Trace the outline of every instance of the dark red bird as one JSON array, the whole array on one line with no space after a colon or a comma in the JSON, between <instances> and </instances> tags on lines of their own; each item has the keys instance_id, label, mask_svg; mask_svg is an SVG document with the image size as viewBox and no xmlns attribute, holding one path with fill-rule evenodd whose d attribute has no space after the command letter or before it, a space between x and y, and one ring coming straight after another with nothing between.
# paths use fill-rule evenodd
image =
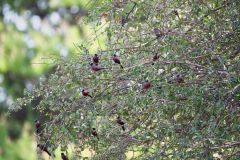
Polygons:
<instances>
[{"instance_id":1,"label":"dark red bird","mask_svg":"<svg viewBox=\"0 0 240 160\"><path fill-rule=\"evenodd\" d=\"M178 74L177 73L176 78L177 83L184 83L184 79L182 75Z\"/></svg>"},{"instance_id":2,"label":"dark red bird","mask_svg":"<svg viewBox=\"0 0 240 160\"><path fill-rule=\"evenodd\" d=\"M52 154L48 151L47 147L41 144L37 144L37 148L38 146L42 151L46 152L50 157L51 155Z\"/></svg>"},{"instance_id":3,"label":"dark red bird","mask_svg":"<svg viewBox=\"0 0 240 160\"><path fill-rule=\"evenodd\" d=\"M156 53L153 58L153 61L156 61L161 57ZM154 62L151 64L154 65Z\"/></svg>"},{"instance_id":4,"label":"dark red bird","mask_svg":"<svg viewBox=\"0 0 240 160\"><path fill-rule=\"evenodd\" d=\"M95 64L98 64L99 62L99 58L97 54L96 53L92 59Z\"/></svg>"},{"instance_id":5,"label":"dark red bird","mask_svg":"<svg viewBox=\"0 0 240 160\"><path fill-rule=\"evenodd\" d=\"M122 27L125 27L123 26L127 23L127 19L124 17L123 16L121 21Z\"/></svg>"},{"instance_id":6,"label":"dark red bird","mask_svg":"<svg viewBox=\"0 0 240 160\"><path fill-rule=\"evenodd\" d=\"M39 120L35 120L35 123L36 133L40 133L40 130L41 124Z\"/></svg>"},{"instance_id":7,"label":"dark red bird","mask_svg":"<svg viewBox=\"0 0 240 160\"><path fill-rule=\"evenodd\" d=\"M150 88L151 87L151 83L147 80L143 83L143 89L146 90Z\"/></svg>"},{"instance_id":8,"label":"dark red bird","mask_svg":"<svg viewBox=\"0 0 240 160\"><path fill-rule=\"evenodd\" d=\"M84 89L82 91L82 95L86 97L87 97L87 96L92 98L92 96L88 93L90 92Z\"/></svg>"},{"instance_id":9,"label":"dark red bird","mask_svg":"<svg viewBox=\"0 0 240 160\"><path fill-rule=\"evenodd\" d=\"M93 63L91 63L90 66L91 66L91 70L95 72L100 71L103 69L107 69L108 68L104 68L97 65Z\"/></svg>"},{"instance_id":10,"label":"dark red bird","mask_svg":"<svg viewBox=\"0 0 240 160\"><path fill-rule=\"evenodd\" d=\"M67 156L63 153L61 153L61 156L62 160L68 160Z\"/></svg>"},{"instance_id":11,"label":"dark red bird","mask_svg":"<svg viewBox=\"0 0 240 160\"><path fill-rule=\"evenodd\" d=\"M123 68L123 67L120 61L119 56L118 58L116 54L114 54L112 58L113 61L121 66L122 70Z\"/></svg>"},{"instance_id":12,"label":"dark red bird","mask_svg":"<svg viewBox=\"0 0 240 160\"><path fill-rule=\"evenodd\" d=\"M98 140L99 138L97 132L95 128L92 128L92 134L95 138L96 136Z\"/></svg>"},{"instance_id":13,"label":"dark red bird","mask_svg":"<svg viewBox=\"0 0 240 160\"><path fill-rule=\"evenodd\" d=\"M156 61L161 57L157 54L159 53L156 53L153 58L153 61Z\"/></svg>"},{"instance_id":14,"label":"dark red bird","mask_svg":"<svg viewBox=\"0 0 240 160\"><path fill-rule=\"evenodd\" d=\"M124 132L125 130L124 124L125 124L121 119L119 115L117 118L117 122L122 128Z\"/></svg>"},{"instance_id":15,"label":"dark red bird","mask_svg":"<svg viewBox=\"0 0 240 160\"><path fill-rule=\"evenodd\" d=\"M163 36L164 34L165 33L161 30L157 28L153 28L155 29L153 30L157 38L159 38Z\"/></svg>"},{"instance_id":16,"label":"dark red bird","mask_svg":"<svg viewBox=\"0 0 240 160\"><path fill-rule=\"evenodd\" d=\"M175 10L173 11L176 16L180 19L179 14L177 10Z\"/></svg>"}]
</instances>

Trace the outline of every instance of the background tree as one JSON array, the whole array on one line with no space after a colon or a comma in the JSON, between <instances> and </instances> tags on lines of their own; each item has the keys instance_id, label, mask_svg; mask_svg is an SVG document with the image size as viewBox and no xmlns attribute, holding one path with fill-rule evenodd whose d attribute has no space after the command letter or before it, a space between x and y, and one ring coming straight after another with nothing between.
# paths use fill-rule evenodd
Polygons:
<instances>
[{"instance_id":1,"label":"background tree","mask_svg":"<svg viewBox=\"0 0 240 160\"><path fill-rule=\"evenodd\" d=\"M223 1L216 0L204 1L184 1L148 0L144 1L104 1L91 11L86 22L92 22L97 26L101 25L87 41L78 46L81 53L77 58L66 61L56 60L56 71L43 81L30 92L26 92L26 97L19 100L14 109L30 105L37 97L41 100L33 108L48 119L44 124L44 128L38 138L38 142L50 148L52 153L59 145L64 152L69 148L74 148L75 157L83 158L82 153L84 149L91 150L91 159L125 159L130 153L132 159L211 159L215 158L230 159L239 159L239 149L240 141L239 130L240 82L239 51L240 29L239 2L235 0ZM96 52L89 51L94 40L99 40L100 36L107 37L106 45L98 45L98 55L101 61L95 67L104 67L104 70L97 71L90 66L91 58ZM118 56L124 69L111 61L114 54ZM82 96L81 89L86 89L92 97ZM123 130L118 117L124 122L125 131Z\"/></svg>"}]
</instances>

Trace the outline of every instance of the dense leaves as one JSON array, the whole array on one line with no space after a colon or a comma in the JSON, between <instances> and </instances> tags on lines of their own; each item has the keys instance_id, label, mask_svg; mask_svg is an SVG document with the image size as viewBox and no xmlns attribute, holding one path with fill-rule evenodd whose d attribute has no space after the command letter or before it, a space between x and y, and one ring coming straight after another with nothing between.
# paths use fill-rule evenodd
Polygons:
<instances>
[{"instance_id":1,"label":"dense leaves","mask_svg":"<svg viewBox=\"0 0 240 160\"><path fill-rule=\"evenodd\" d=\"M65 150L69 145L73 145L77 156L81 157L81 151L87 148L91 150L93 159L125 159L127 153L132 153L132 158L139 159L205 159L212 158L237 159L239 155L240 138L239 134L240 82L239 46L240 38L239 2L235 0L224 1L214 0L201 2L197 1L180 1L148 0L146 1L122 1L104 2L89 14L89 20L93 20L96 25L104 22L107 27L102 28L105 32L98 30L86 43L79 45L81 54L75 59L68 61L57 61L55 73L48 78L43 80L31 93L26 93L26 97L18 101L17 106L31 105L33 101L39 100L39 104L33 106L39 113L47 117L50 121L44 122L44 127L39 136L39 143L48 145L53 150L60 146ZM91 41L103 34L109 38L104 48L99 45L99 63L97 67L105 69L96 71L90 65L94 52L90 55L88 51L91 47ZM118 56L124 69L112 61L114 53ZM83 89L88 91L92 97L82 95ZM125 131L118 122L119 116L124 123ZM151 86L145 88L146 79ZM160 57L155 58L156 54Z\"/></svg>"}]
</instances>

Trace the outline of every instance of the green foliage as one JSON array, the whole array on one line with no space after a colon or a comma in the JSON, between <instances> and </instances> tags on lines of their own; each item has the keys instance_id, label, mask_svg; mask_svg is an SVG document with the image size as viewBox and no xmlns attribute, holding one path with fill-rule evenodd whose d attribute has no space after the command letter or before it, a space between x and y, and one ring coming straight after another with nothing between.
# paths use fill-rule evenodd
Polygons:
<instances>
[{"instance_id":1,"label":"green foliage","mask_svg":"<svg viewBox=\"0 0 240 160\"><path fill-rule=\"evenodd\" d=\"M106 23L105 32L96 32L90 40L80 45L79 48L82 54L68 61L57 61L57 67L54 73L44 80L31 92L26 92L26 97L18 100L15 107L32 106L33 101L40 100L39 104L33 106L33 108L48 119L45 124L39 138L39 143L46 144L54 151L59 145L64 151L70 144L74 146L76 155L83 158L81 151L87 148L93 152L91 159L126 159L126 154L134 152L132 159L211 159L216 158L235 159L239 157L240 142L239 129L240 84L239 29L240 20L235 16L239 14L239 2L234 0L228 1L213 0L204 2L194 1L179 1L151 0L121 3L117 0L113 2L105 1L90 14L88 21L94 20L96 26L100 23ZM92 47L91 41L99 38L101 34L107 35L106 49L99 47L100 65L108 69L95 73L90 70L88 50ZM110 60L113 54L118 54L125 69L121 69L119 65L113 64ZM125 123L126 131L122 131L121 127L116 122L119 115ZM93 98L81 96L81 89L88 89ZM142 85L146 79L151 82L151 89L144 90ZM92 135L92 128L96 128L99 139ZM161 58L153 63L153 57L157 53Z\"/></svg>"}]
</instances>

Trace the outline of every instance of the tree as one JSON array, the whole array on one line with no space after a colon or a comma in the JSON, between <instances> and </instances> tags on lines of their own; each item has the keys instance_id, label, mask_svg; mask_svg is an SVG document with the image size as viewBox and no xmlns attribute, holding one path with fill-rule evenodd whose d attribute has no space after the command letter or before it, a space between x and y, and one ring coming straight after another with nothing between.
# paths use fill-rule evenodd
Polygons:
<instances>
[{"instance_id":1,"label":"tree","mask_svg":"<svg viewBox=\"0 0 240 160\"><path fill-rule=\"evenodd\" d=\"M53 152L59 145L64 152L70 144L74 145L76 156L82 157L81 151L88 148L93 152L92 159L126 159L126 153L132 153L132 158L139 159L211 159L215 158L238 159L240 150L239 121L240 92L239 35L240 29L239 2L235 0L224 1L214 0L202 2L198 1L184 1L148 0L144 1L104 1L90 13L88 20L106 27L101 27L88 42L78 46L82 54L68 61L56 61L57 68L54 73L48 78L44 80L31 92L26 92L26 97L18 100L15 107L20 108L31 105L34 100L39 99L39 103L33 106L38 112L48 118L39 137L39 143L48 145ZM105 68L99 71L92 71L90 65L93 53L89 53L92 39L98 39L100 35L107 36L106 46L99 45L99 51L100 63L95 66ZM110 60L115 53L120 59L124 69ZM82 96L82 89L87 90L92 97ZM150 87L143 87L146 80L150 83ZM120 118L123 124L118 123ZM125 129L121 129L124 124Z\"/></svg>"}]
</instances>

